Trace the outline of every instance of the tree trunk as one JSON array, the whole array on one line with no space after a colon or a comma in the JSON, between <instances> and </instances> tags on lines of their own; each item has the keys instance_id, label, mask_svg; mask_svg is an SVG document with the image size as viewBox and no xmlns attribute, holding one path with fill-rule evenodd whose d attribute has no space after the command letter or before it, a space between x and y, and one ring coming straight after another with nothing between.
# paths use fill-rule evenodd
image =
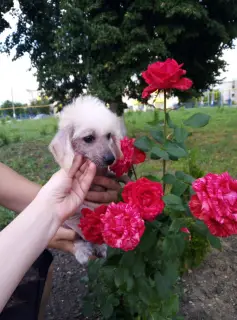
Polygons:
<instances>
[{"instance_id":1,"label":"tree trunk","mask_svg":"<svg viewBox=\"0 0 237 320\"><path fill-rule=\"evenodd\" d=\"M125 124L124 115L124 109L128 107L127 106L125 103L123 103L121 98L119 98L114 101L109 103L110 110L118 116L120 120L120 130L123 137L127 135L127 132Z\"/></svg>"}]
</instances>

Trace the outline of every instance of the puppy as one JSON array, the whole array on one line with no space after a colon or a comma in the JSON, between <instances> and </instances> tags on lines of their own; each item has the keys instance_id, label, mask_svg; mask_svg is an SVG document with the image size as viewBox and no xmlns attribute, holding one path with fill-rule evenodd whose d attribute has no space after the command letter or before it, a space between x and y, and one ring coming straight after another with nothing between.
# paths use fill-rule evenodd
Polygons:
<instances>
[{"instance_id":1,"label":"puppy","mask_svg":"<svg viewBox=\"0 0 237 320\"><path fill-rule=\"evenodd\" d=\"M79 154L84 156L96 164L97 168L97 175L108 175L109 172L108 167L112 165L116 160L122 157L122 153L120 147L120 141L126 133L124 124L122 119L118 117L107 108L103 102L96 98L91 96L83 96L78 98L64 108L59 116L59 129L49 146L49 151L53 154L54 158L61 168L68 170L71 166L75 154ZM96 245L85 241L82 233L78 226L80 220L82 208L90 208L88 202L79 208L74 216L65 222L65 226L74 230L79 236L75 243L75 256L80 264L84 264L88 262L90 256L95 255L105 257L107 249L106 245ZM92 190L96 190L95 186L92 186Z\"/></svg>"}]
</instances>

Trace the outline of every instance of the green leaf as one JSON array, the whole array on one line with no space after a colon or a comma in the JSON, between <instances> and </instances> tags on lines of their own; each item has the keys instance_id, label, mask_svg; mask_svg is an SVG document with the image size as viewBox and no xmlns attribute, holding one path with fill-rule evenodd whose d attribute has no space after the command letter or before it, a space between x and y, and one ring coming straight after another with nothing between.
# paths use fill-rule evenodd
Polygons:
<instances>
[{"instance_id":1,"label":"green leaf","mask_svg":"<svg viewBox=\"0 0 237 320\"><path fill-rule=\"evenodd\" d=\"M221 242L219 238L214 236L213 235L209 233L207 236L208 239L212 247L216 249L221 250L222 248Z\"/></svg>"},{"instance_id":2,"label":"green leaf","mask_svg":"<svg viewBox=\"0 0 237 320\"><path fill-rule=\"evenodd\" d=\"M150 286L146 280L148 278L146 278L140 277L137 282L138 290L138 294L140 298L145 304L150 305L151 300L153 297L153 290L151 286Z\"/></svg>"},{"instance_id":3,"label":"green leaf","mask_svg":"<svg viewBox=\"0 0 237 320\"><path fill-rule=\"evenodd\" d=\"M160 272L156 272L155 276L156 290L160 298L160 299L164 300L168 297L170 290L170 289L167 283L167 280Z\"/></svg>"},{"instance_id":4,"label":"green leaf","mask_svg":"<svg viewBox=\"0 0 237 320\"><path fill-rule=\"evenodd\" d=\"M152 137L158 142L162 144L164 143L165 139L163 131L155 129L152 129L150 132Z\"/></svg>"},{"instance_id":5,"label":"green leaf","mask_svg":"<svg viewBox=\"0 0 237 320\"><path fill-rule=\"evenodd\" d=\"M117 297L113 294L110 294L107 299L107 303L109 303L113 306L118 306L119 305L119 301Z\"/></svg>"},{"instance_id":6,"label":"green leaf","mask_svg":"<svg viewBox=\"0 0 237 320\"><path fill-rule=\"evenodd\" d=\"M135 140L134 146L139 149L145 152L151 151L150 150L152 146L152 142L151 139L146 136L142 136Z\"/></svg>"},{"instance_id":7,"label":"green leaf","mask_svg":"<svg viewBox=\"0 0 237 320\"><path fill-rule=\"evenodd\" d=\"M124 282L124 274L122 269L121 268L117 268L115 272L114 282L115 282L116 287L120 287Z\"/></svg>"},{"instance_id":8,"label":"green leaf","mask_svg":"<svg viewBox=\"0 0 237 320\"><path fill-rule=\"evenodd\" d=\"M160 315L160 310L156 311L152 311L148 313L150 313L150 317L149 320L165 320L168 318L164 318L164 317Z\"/></svg>"},{"instance_id":9,"label":"green leaf","mask_svg":"<svg viewBox=\"0 0 237 320\"><path fill-rule=\"evenodd\" d=\"M193 230L199 234L203 236L207 237L209 233L208 227L204 224L204 222L200 220L196 220L195 224L193 226Z\"/></svg>"},{"instance_id":10,"label":"green leaf","mask_svg":"<svg viewBox=\"0 0 237 320\"><path fill-rule=\"evenodd\" d=\"M184 125L189 126L193 128L198 128L206 126L209 122L210 118L210 116L204 113L197 113L188 118L187 120L183 121Z\"/></svg>"},{"instance_id":11,"label":"green leaf","mask_svg":"<svg viewBox=\"0 0 237 320\"><path fill-rule=\"evenodd\" d=\"M173 161L178 161L178 157L177 157L170 155L169 154L169 159Z\"/></svg>"},{"instance_id":12,"label":"green leaf","mask_svg":"<svg viewBox=\"0 0 237 320\"><path fill-rule=\"evenodd\" d=\"M162 300L163 300L167 299L172 289L173 285L177 282L179 274L179 271L178 264L173 261L167 261L165 266L166 268L163 273L162 275L160 271L156 272L155 277L156 289L159 296Z\"/></svg>"},{"instance_id":13,"label":"green leaf","mask_svg":"<svg viewBox=\"0 0 237 320\"><path fill-rule=\"evenodd\" d=\"M163 251L164 259L173 259L181 256L182 255L186 245L186 239L185 241L186 236L184 233L180 233L178 234L174 234L166 236L163 242Z\"/></svg>"},{"instance_id":14,"label":"green leaf","mask_svg":"<svg viewBox=\"0 0 237 320\"><path fill-rule=\"evenodd\" d=\"M177 143L171 141L167 141L165 145L165 149L168 153L170 155L178 158L187 157L188 155L188 153Z\"/></svg>"},{"instance_id":15,"label":"green leaf","mask_svg":"<svg viewBox=\"0 0 237 320\"><path fill-rule=\"evenodd\" d=\"M176 171L175 174L176 178L190 184L192 184L193 180L194 182L195 180L196 179L191 176L181 171Z\"/></svg>"},{"instance_id":16,"label":"green leaf","mask_svg":"<svg viewBox=\"0 0 237 320\"><path fill-rule=\"evenodd\" d=\"M185 207L183 205L182 199L180 197L173 194L169 194L163 197L163 201L165 202L166 206L167 206L177 211L185 211Z\"/></svg>"},{"instance_id":17,"label":"green leaf","mask_svg":"<svg viewBox=\"0 0 237 320\"><path fill-rule=\"evenodd\" d=\"M169 230L170 231L176 232L181 231L179 230L183 227L187 227L186 223L186 219L184 218L177 218L173 220Z\"/></svg>"},{"instance_id":18,"label":"green leaf","mask_svg":"<svg viewBox=\"0 0 237 320\"><path fill-rule=\"evenodd\" d=\"M175 195L180 196L187 190L188 186L189 185L179 180L175 180L177 181L173 184L172 190L171 188L171 193Z\"/></svg>"},{"instance_id":19,"label":"green leaf","mask_svg":"<svg viewBox=\"0 0 237 320\"><path fill-rule=\"evenodd\" d=\"M85 317L91 317L93 314L93 305L91 301L84 301L82 308L82 312Z\"/></svg>"},{"instance_id":20,"label":"green leaf","mask_svg":"<svg viewBox=\"0 0 237 320\"><path fill-rule=\"evenodd\" d=\"M167 173L167 174L164 175L163 178L164 183L173 185L176 181L177 180L175 176L172 174Z\"/></svg>"},{"instance_id":21,"label":"green leaf","mask_svg":"<svg viewBox=\"0 0 237 320\"><path fill-rule=\"evenodd\" d=\"M120 255L116 254L116 255L111 256L106 260L105 264L106 266L110 266L114 265L112 266L117 266L119 263L121 259L122 255Z\"/></svg>"},{"instance_id":22,"label":"green leaf","mask_svg":"<svg viewBox=\"0 0 237 320\"><path fill-rule=\"evenodd\" d=\"M146 175L143 177L145 177L150 180L153 181L157 182L161 182L161 179L159 177L151 175Z\"/></svg>"},{"instance_id":23,"label":"green leaf","mask_svg":"<svg viewBox=\"0 0 237 320\"><path fill-rule=\"evenodd\" d=\"M175 316L178 313L179 309L179 298L177 294L175 294L171 296L169 300L165 301L165 302L162 309L163 313L167 314L171 316ZM164 309L166 310L163 310Z\"/></svg>"},{"instance_id":24,"label":"green leaf","mask_svg":"<svg viewBox=\"0 0 237 320\"><path fill-rule=\"evenodd\" d=\"M150 157L152 157L150 158L156 160L161 158L165 160L169 160L169 155L166 151L162 149L158 146L154 146L151 151Z\"/></svg>"},{"instance_id":25,"label":"green leaf","mask_svg":"<svg viewBox=\"0 0 237 320\"><path fill-rule=\"evenodd\" d=\"M182 143L186 140L189 134L187 130L185 128L179 127L175 127L174 129L174 133L175 139L177 142Z\"/></svg>"},{"instance_id":26,"label":"green leaf","mask_svg":"<svg viewBox=\"0 0 237 320\"><path fill-rule=\"evenodd\" d=\"M131 291L133 289L134 285L134 281L133 276L129 276L127 279L126 284L127 282L127 291Z\"/></svg>"},{"instance_id":27,"label":"green leaf","mask_svg":"<svg viewBox=\"0 0 237 320\"><path fill-rule=\"evenodd\" d=\"M105 304L101 306L100 310L102 314L105 319L109 319L111 316L113 312L113 308L112 304L108 301L107 300Z\"/></svg>"},{"instance_id":28,"label":"green leaf","mask_svg":"<svg viewBox=\"0 0 237 320\"><path fill-rule=\"evenodd\" d=\"M125 251L120 261L120 265L123 267L128 268L132 267L134 264L135 259L135 255L134 251L127 251L126 253Z\"/></svg>"},{"instance_id":29,"label":"green leaf","mask_svg":"<svg viewBox=\"0 0 237 320\"><path fill-rule=\"evenodd\" d=\"M153 231L148 228L147 228L142 238L141 239L139 246L139 250L142 252L145 252L155 245L157 241L157 236L156 232Z\"/></svg>"},{"instance_id":30,"label":"green leaf","mask_svg":"<svg viewBox=\"0 0 237 320\"><path fill-rule=\"evenodd\" d=\"M177 282L179 275L179 267L178 263L171 261L167 261L166 264L165 277L169 280L167 281L170 286L172 286Z\"/></svg>"},{"instance_id":31,"label":"green leaf","mask_svg":"<svg viewBox=\"0 0 237 320\"><path fill-rule=\"evenodd\" d=\"M137 278L144 275L145 265L143 260L143 256L141 255L137 255L134 263L133 269L133 273L136 278Z\"/></svg>"},{"instance_id":32,"label":"green leaf","mask_svg":"<svg viewBox=\"0 0 237 320\"><path fill-rule=\"evenodd\" d=\"M172 121L168 112L165 114L166 121L170 129L171 128L175 128L176 126Z\"/></svg>"}]
</instances>

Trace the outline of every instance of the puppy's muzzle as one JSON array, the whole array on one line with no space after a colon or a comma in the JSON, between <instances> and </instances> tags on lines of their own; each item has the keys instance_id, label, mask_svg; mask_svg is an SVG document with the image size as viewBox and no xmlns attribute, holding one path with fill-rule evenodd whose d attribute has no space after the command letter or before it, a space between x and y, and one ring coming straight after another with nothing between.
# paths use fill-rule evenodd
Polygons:
<instances>
[{"instance_id":1,"label":"puppy's muzzle","mask_svg":"<svg viewBox=\"0 0 237 320\"><path fill-rule=\"evenodd\" d=\"M109 166L113 164L115 160L115 158L113 154L111 153L107 154L103 157L104 164L107 166Z\"/></svg>"}]
</instances>

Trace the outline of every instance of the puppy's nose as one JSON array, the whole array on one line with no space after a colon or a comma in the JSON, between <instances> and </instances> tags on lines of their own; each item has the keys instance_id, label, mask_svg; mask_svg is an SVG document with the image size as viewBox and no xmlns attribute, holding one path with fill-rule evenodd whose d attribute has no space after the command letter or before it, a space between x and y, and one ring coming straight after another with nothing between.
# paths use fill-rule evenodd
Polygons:
<instances>
[{"instance_id":1,"label":"puppy's nose","mask_svg":"<svg viewBox=\"0 0 237 320\"><path fill-rule=\"evenodd\" d=\"M115 158L113 154L108 154L104 156L103 159L105 164L109 166L110 165L112 165L115 160Z\"/></svg>"}]
</instances>

